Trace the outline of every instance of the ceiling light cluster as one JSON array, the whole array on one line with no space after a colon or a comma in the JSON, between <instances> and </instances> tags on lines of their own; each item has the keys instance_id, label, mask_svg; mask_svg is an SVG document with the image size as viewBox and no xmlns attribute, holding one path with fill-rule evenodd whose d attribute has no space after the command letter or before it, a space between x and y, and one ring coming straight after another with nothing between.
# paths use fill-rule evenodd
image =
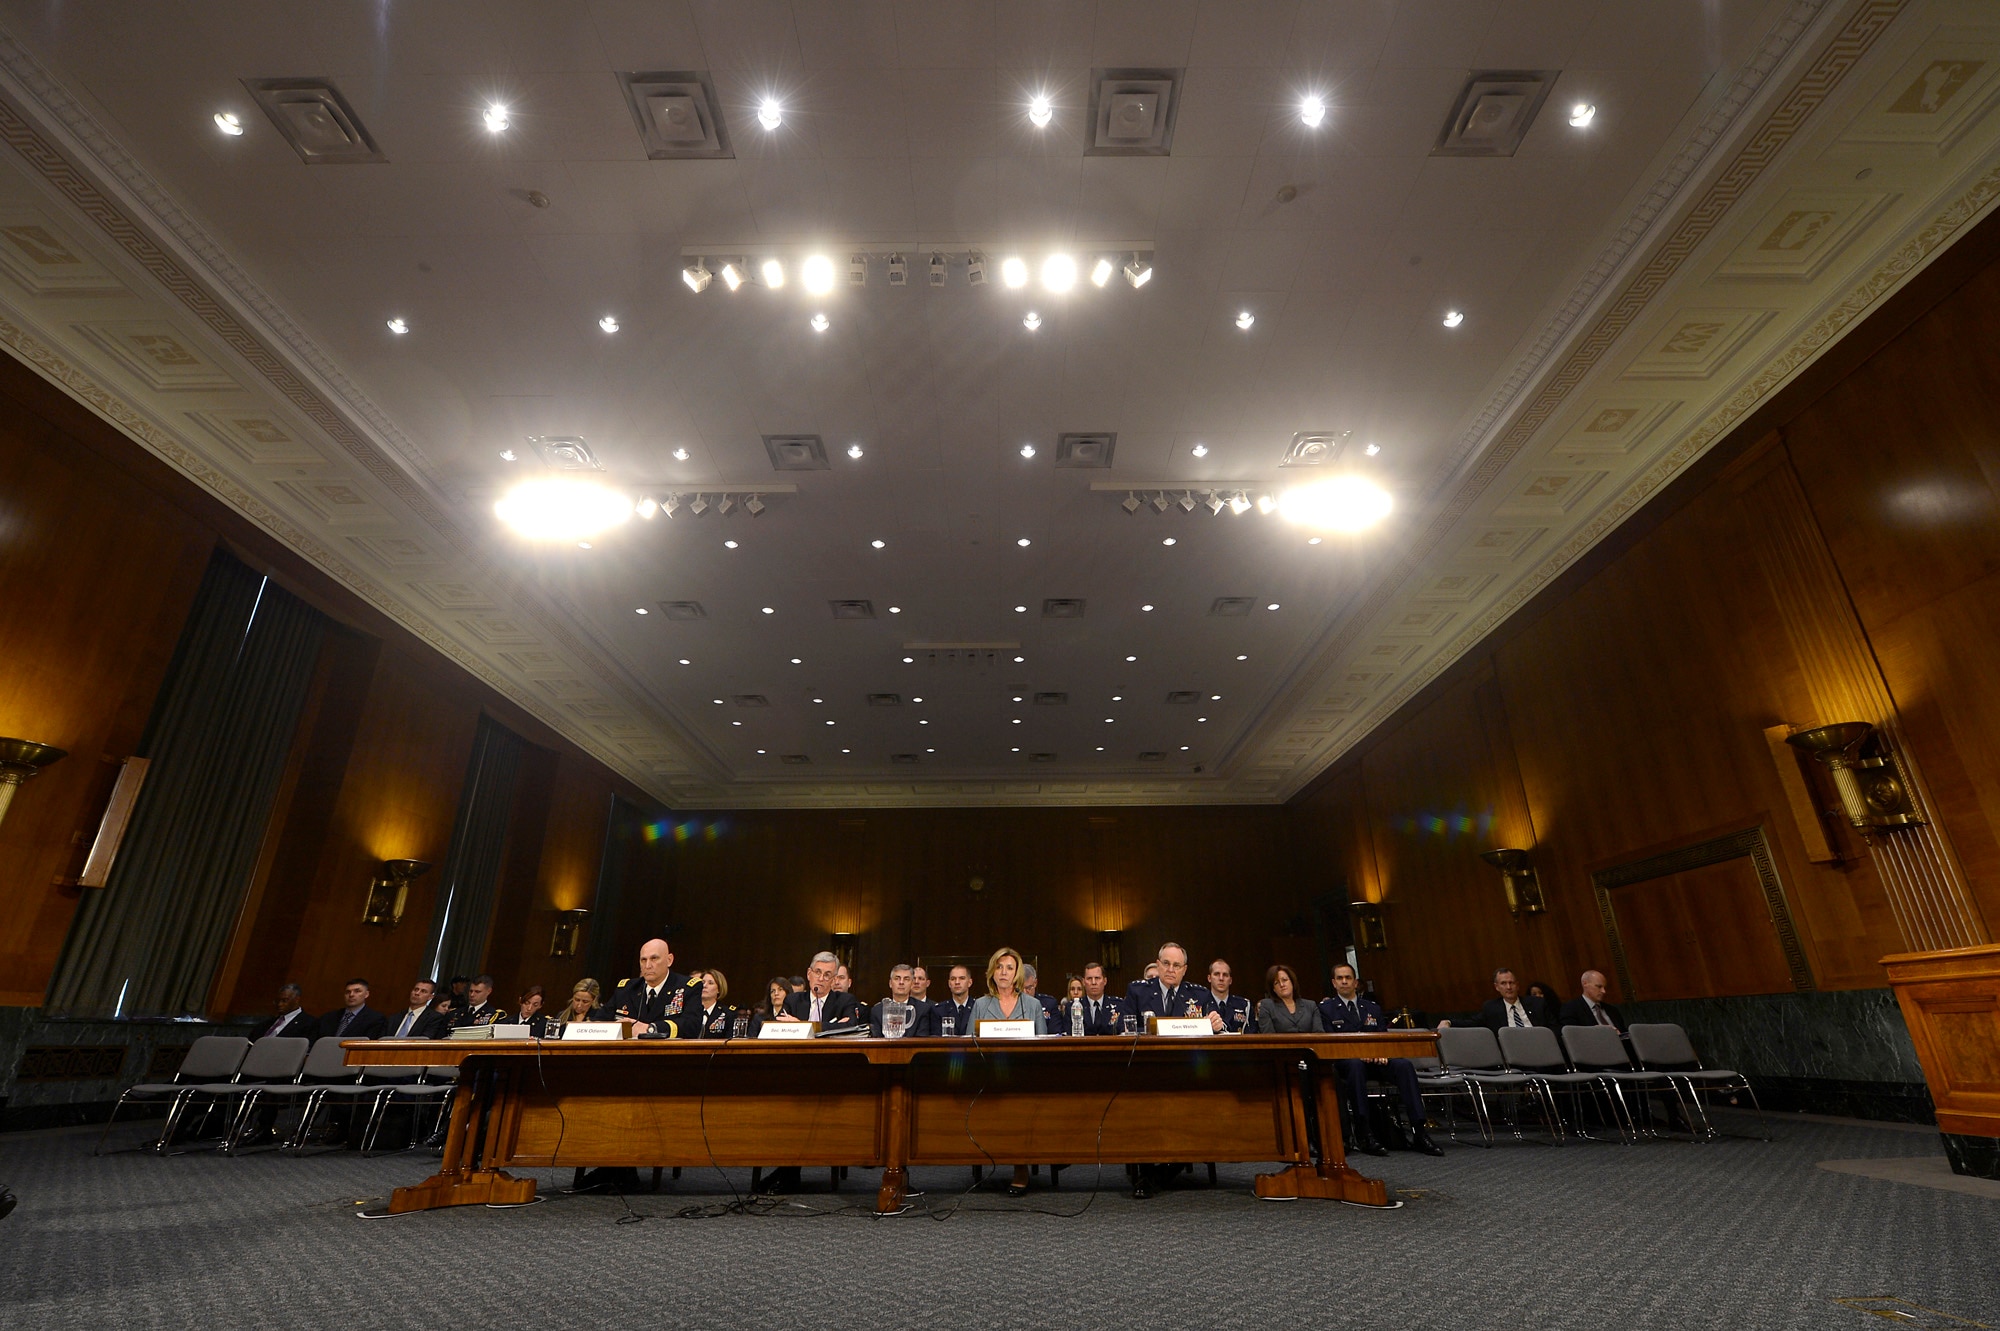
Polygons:
<instances>
[{"instance_id":1,"label":"ceiling light cluster","mask_svg":"<svg viewBox=\"0 0 2000 1331\"><path fill-rule=\"evenodd\" d=\"M495 505L496 516L518 533L531 541L577 541L629 521L636 508L630 497L606 485L579 477L553 476L524 481L509 490Z\"/></svg>"},{"instance_id":2,"label":"ceiling light cluster","mask_svg":"<svg viewBox=\"0 0 2000 1331\"><path fill-rule=\"evenodd\" d=\"M1016 252L1003 253L997 264L1001 287L1022 291L1034 284L1053 296L1071 293L1086 279L1095 288L1104 289L1121 271L1131 288L1144 287L1154 274L1151 251L1122 248L1099 252L1085 246L1080 251L1054 250L1034 256ZM786 288L795 266L799 284L809 296L825 297L837 290L837 266L829 253L816 251L802 255L686 255L680 277L694 294L706 292L717 277L730 293L752 284L774 291ZM930 252L925 266L929 287L947 287L952 267L962 267L968 287L988 286L988 261L984 249ZM848 257L848 287L866 286L871 267L881 262L890 287L908 286L909 262L903 251L854 252Z\"/></svg>"},{"instance_id":3,"label":"ceiling light cluster","mask_svg":"<svg viewBox=\"0 0 2000 1331\"><path fill-rule=\"evenodd\" d=\"M1152 499L1142 500L1138 491L1129 491L1119 507L1130 515L1148 507L1161 514L1175 509L1188 514L1201 507L1218 517L1225 509L1238 518L1254 510L1265 515L1276 513L1292 522L1322 531L1357 532L1370 528L1387 516L1394 504L1388 490L1358 475L1342 475L1292 486L1282 492L1252 495L1248 489L1232 488L1154 492ZM1166 537L1162 544L1175 545L1175 537Z\"/></svg>"}]
</instances>

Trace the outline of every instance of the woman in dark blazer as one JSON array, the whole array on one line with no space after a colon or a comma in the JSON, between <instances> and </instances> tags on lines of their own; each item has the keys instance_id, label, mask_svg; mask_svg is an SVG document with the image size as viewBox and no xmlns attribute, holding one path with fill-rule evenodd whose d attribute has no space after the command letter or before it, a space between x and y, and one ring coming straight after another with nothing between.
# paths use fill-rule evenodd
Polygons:
<instances>
[{"instance_id":1,"label":"woman in dark blazer","mask_svg":"<svg viewBox=\"0 0 2000 1331\"><path fill-rule=\"evenodd\" d=\"M695 1039L725 1039L730 1037L735 1012L725 1004L728 991L727 980L719 970L707 969L695 972L695 978L701 981L699 1011L689 1014L696 1019Z\"/></svg>"},{"instance_id":2,"label":"woman in dark blazer","mask_svg":"<svg viewBox=\"0 0 2000 1331\"><path fill-rule=\"evenodd\" d=\"M1258 1031L1267 1034L1324 1032L1325 1026L1317 1003L1301 997L1296 975L1289 966L1278 964L1267 969L1266 995L1258 1005Z\"/></svg>"},{"instance_id":3,"label":"woman in dark blazer","mask_svg":"<svg viewBox=\"0 0 2000 1331\"><path fill-rule=\"evenodd\" d=\"M777 1013L782 1012L785 1001L793 991L790 980L783 976L775 976L767 981L765 1001L751 1010L749 1032L750 1038L756 1038L764 1023L773 1019Z\"/></svg>"}]
</instances>

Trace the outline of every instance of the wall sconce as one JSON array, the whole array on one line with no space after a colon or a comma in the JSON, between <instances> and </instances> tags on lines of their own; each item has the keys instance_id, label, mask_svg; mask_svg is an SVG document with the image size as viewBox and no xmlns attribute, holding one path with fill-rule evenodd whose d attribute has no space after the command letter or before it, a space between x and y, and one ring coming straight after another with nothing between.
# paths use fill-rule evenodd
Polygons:
<instances>
[{"instance_id":1,"label":"wall sconce","mask_svg":"<svg viewBox=\"0 0 2000 1331\"><path fill-rule=\"evenodd\" d=\"M393 928L399 923L404 911L410 882L433 867L429 862L411 859L382 861L378 874L371 883L362 918L363 923Z\"/></svg>"},{"instance_id":2,"label":"wall sconce","mask_svg":"<svg viewBox=\"0 0 2000 1331\"><path fill-rule=\"evenodd\" d=\"M829 950L835 955L840 965L845 966L852 972L857 935L850 932L833 932L831 938Z\"/></svg>"},{"instance_id":3,"label":"wall sconce","mask_svg":"<svg viewBox=\"0 0 2000 1331\"><path fill-rule=\"evenodd\" d=\"M1509 910L1517 917L1523 913L1544 913L1546 906L1537 874L1532 865L1528 851L1516 848L1503 848L1480 853L1480 858L1500 871Z\"/></svg>"},{"instance_id":4,"label":"wall sconce","mask_svg":"<svg viewBox=\"0 0 2000 1331\"><path fill-rule=\"evenodd\" d=\"M1103 969L1109 974L1122 969L1122 930L1111 929L1098 931L1098 960Z\"/></svg>"},{"instance_id":5,"label":"wall sconce","mask_svg":"<svg viewBox=\"0 0 2000 1331\"><path fill-rule=\"evenodd\" d=\"M1367 901L1351 901L1349 905L1351 933L1356 950L1372 951L1387 950L1386 925L1381 904Z\"/></svg>"},{"instance_id":6,"label":"wall sconce","mask_svg":"<svg viewBox=\"0 0 2000 1331\"><path fill-rule=\"evenodd\" d=\"M0 738L0 821L4 819L18 787L38 774L42 769L67 756L67 751L47 745L15 738Z\"/></svg>"},{"instance_id":7,"label":"wall sconce","mask_svg":"<svg viewBox=\"0 0 2000 1331\"><path fill-rule=\"evenodd\" d=\"M1883 751L1875 727L1863 721L1829 724L1791 734L1786 742L1805 752L1832 771L1833 784L1849 823L1856 828L1893 828L1922 825L1893 756ZM1875 750L1864 755L1864 746Z\"/></svg>"},{"instance_id":8,"label":"wall sconce","mask_svg":"<svg viewBox=\"0 0 2000 1331\"><path fill-rule=\"evenodd\" d=\"M589 914L588 909L575 908L558 912L552 933L549 955L553 957L572 957L576 955L582 925Z\"/></svg>"}]
</instances>

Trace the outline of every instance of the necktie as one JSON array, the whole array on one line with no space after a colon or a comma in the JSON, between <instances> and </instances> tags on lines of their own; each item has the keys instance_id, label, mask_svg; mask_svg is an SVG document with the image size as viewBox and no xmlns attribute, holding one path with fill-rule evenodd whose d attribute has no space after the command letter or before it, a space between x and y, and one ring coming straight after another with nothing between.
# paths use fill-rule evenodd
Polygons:
<instances>
[{"instance_id":1,"label":"necktie","mask_svg":"<svg viewBox=\"0 0 2000 1331\"><path fill-rule=\"evenodd\" d=\"M1612 1024L1603 1007L1593 1002L1591 1006L1597 1024L1608 1026Z\"/></svg>"},{"instance_id":2,"label":"necktie","mask_svg":"<svg viewBox=\"0 0 2000 1331\"><path fill-rule=\"evenodd\" d=\"M657 987L649 986L647 992L642 1015L646 1016L650 1020L656 1003L659 991Z\"/></svg>"},{"instance_id":3,"label":"necktie","mask_svg":"<svg viewBox=\"0 0 2000 1331\"><path fill-rule=\"evenodd\" d=\"M1522 1009L1517 1005L1510 1005L1510 1025L1517 1027L1524 1027L1528 1024L1524 1017Z\"/></svg>"},{"instance_id":4,"label":"necktie","mask_svg":"<svg viewBox=\"0 0 2000 1331\"><path fill-rule=\"evenodd\" d=\"M1345 1000L1350 1019L1358 1020L1358 1007L1353 999Z\"/></svg>"},{"instance_id":5,"label":"necktie","mask_svg":"<svg viewBox=\"0 0 2000 1331\"><path fill-rule=\"evenodd\" d=\"M1088 1000L1087 1015L1087 1029L1098 1024L1098 1009L1097 1000Z\"/></svg>"},{"instance_id":6,"label":"necktie","mask_svg":"<svg viewBox=\"0 0 2000 1331\"><path fill-rule=\"evenodd\" d=\"M345 1010L337 1026L336 1035L345 1035L356 1014L351 1010Z\"/></svg>"},{"instance_id":7,"label":"necktie","mask_svg":"<svg viewBox=\"0 0 2000 1331\"><path fill-rule=\"evenodd\" d=\"M1163 985L1163 1015L1172 1015L1177 988L1167 988Z\"/></svg>"},{"instance_id":8,"label":"necktie","mask_svg":"<svg viewBox=\"0 0 2000 1331\"><path fill-rule=\"evenodd\" d=\"M417 1010L412 1010L407 1012L396 1033L397 1037L403 1037L408 1034L419 1014Z\"/></svg>"},{"instance_id":9,"label":"necktie","mask_svg":"<svg viewBox=\"0 0 2000 1331\"><path fill-rule=\"evenodd\" d=\"M810 1010L810 1020L814 1022L822 1021L823 997L815 995L812 1000Z\"/></svg>"},{"instance_id":10,"label":"necktie","mask_svg":"<svg viewBox=\"0 0 2000 1331\"><path fill-rule=\"evenodd\" d=\"M289 1013L275 1019L271 1026L264 1033L266 1037L277 1035L290 1017Z\"/></svg>"}]
</instances>

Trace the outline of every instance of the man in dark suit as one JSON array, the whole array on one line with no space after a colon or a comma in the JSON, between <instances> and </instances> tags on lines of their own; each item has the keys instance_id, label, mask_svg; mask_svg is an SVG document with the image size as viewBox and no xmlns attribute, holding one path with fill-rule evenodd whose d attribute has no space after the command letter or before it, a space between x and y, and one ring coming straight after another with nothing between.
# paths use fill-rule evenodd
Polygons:
<instances>
[{"instance_id":1,"label":"man in dark suit","mask_svg":"<svg viewBox=\"0 0 2000 1331\"><path fill-rule=\"evenodd\" d=\"M1498 996L1485 1002L1478 1022L1495 1031L1511 1026L1540 1026L1553 1029L1557 1017L1540 997L1521 994L1518 980L1510 968L1500 967L1494 973L1494 987Z\"/></svg>"},{"instance_id":2,"label":"man in dark suit","mask_svg":"<svg viewBox=\"0 0 2000 1331\"><path fill-rule=\"evenodd\" d=\"M367 981L359 977L347 980L344 987L344 1007L320 1017L317 1033L321 1036L338 1036L345 1039L378 1039L384 1035L388 1024L385 1015L366 1005L371 990Z\"/></svg>"},{"instance_id":3,"label":"man in dark suit","mask_svg":"<svg viewBox=\"0 0 2000 1331\"><path fill-rule=\"evenodd\" d=\"M1408 1058L1383 1059L1337 1059L1332 1062L1335 1076L1346 1089L1352 1110L1354 1148L1369 1155L1387 1155L1387 1150L1375 1138L1369 1119L1367 1087L1371 1068L1396 1084L1412 1129L1412 1148L1435 1156L1445 1153L1429 1136L1425 1125L1427 1116L1413 1065ZM1360 994L1357 975L1352 967L1342 962L1331 971L1335 994L1321 1001L1321 1017L1330 1033L1387 1033L1389 1018L1373 998Z\"/></svg>"},{"instance_id":4,"label":"man in dark suit","mask_svg":"<svg viewBox=\"0 0 2000 1331\"><path fill-rule=\"evenodd\" d=\"M1626 1024L1618 1008L1603 1001L1607 992L1606 976L1592 969L1581 976L1581 995L1564 1004L1559 1017L1559 1025L1606 1025L1618 1030L1622 1034L1626 1029Z\"/></svg>"},{"instance_id":5,"label":"man in dark suit","mask_svg":"<svg viewBox=\"0 0 2000 1331\"><path fill-rule=\"evenodd\" d=\"M1125 1010L1124 1001L1107 995L1108 979L1101 962L1091 962L1086 965L1081 976L1085 991L1083 998L1077 1001L1082 1009L1083 1033L1087 1036L1109 1036L1122 1034L1122 1020ZM1070 1026L1066 1013L1061 1025L1062 1033L1069 1034Z\"/></svg>"},{"instance_id":6,"label":"man in dark suit","mask_svg":"<svg viewBox=\"0 0 2000 1331\"><path fill-rule=\"evenodd\" d=\"M932 1005L917 998L914 993L914 967L899 963L890 972L888 997L875 1003L869 1010L870 1033L877 1038L885 1038L883 1019L885 1005L891 1002L903 1004L910 1008L908 1024L903 1032L904 1037L927 1037L936 1035Z\"/></svg>"},{"instance_id":7,"label":"man in dark suit","mask_svg":"<svg viewBox=\"0 0 2000 1331\"><path fill-rule=\"evenodd\" d=\"M1206 976L1209 990L1215 999L1218 1011L1223 1019L1223 1033L1254 1033L1254 1009L1249 999L1232 993L1233 983L1233 970L1225 959L1217 958L1211 963Z\"/></svg>"},{"instance_id":8,"label":"man in dark suit","mask_svg":"<svg viewBox=\"0 0 2000 1331\"><path fill-rule=\"evenodd\" d=\"M642 945L640 956L640 976L621 983L607 1004L616 1019L630 1018L634 1022L632 1033L635 1038L696 1038L696 1023L687 1017L700 1010L700 980L672 970L673 954L667 941L655 938Z\"/></svg>"},{"instance_id":9,"label":"man in dark suit","mask_svg":"<svg viewBox=\"0 0 2000 1331\"><path fill-rule=\"evenodd\" d=\"M455 1005L450 1017L450 1027L484 1026L506 1021L508 1015L492 1001L494 983L492 975L482 974L470 979L464 1005Z\"/></svg>"},{"instance_id":10,"label":"man in dark suit","mask_svg":"<svg viewBox=\"0 0 2000 1331\"><path fill-rule=\"evenodd\" d=\"M313 1038L318 1034L317 1021L303 1009L301 989L296 983L286 983L279 989L273 1016L257 1033L257 1037L280 1036Z\"/></svg>"},{"instance_id":11,"label":"man in dark suit","mask_svg":"<svg viewBox=\"0 0 2000 1331\"><path fill-rule=\"evenodd\" d=\"M945 1023L948 1018L952 1024L951 1034L955 1036L967 1036L971 1034L971 973L969 967L961 964L952 966L946 976L947 996L933 1005L932 1014L935 1031L941 1036L946 1034Z\"/></svg>"},{"instance_id":12,"label":"man in dark suit","mask_svg":"<svg viewBox=\"0 0 2000 1331\"><path fill-rule=\"evenodd\" d=\"M833 988L839 965L837 958L830 952L822 952L815 955L806 975L807 990L789 995L776 1021L817 1021L823 1030L857 1023L867 1015L853 995Z\"/></svg>"},{"instance_id":13,"label":"man in dark suit","mask_svg":"<svg viewBox=\"0 0 2000 1331\"><path fill-rule=\"evenodd\" d=\"M413 984L405 1013L392 1019L385 1034L393 1038L437 1039L445 1036L449 1029L449 1018L437 1010L435 982L429 979L420 979Z\"/></svg>"},{"instance_id":14,"label":"man in dark suit","mask_svg":"<svg viewBox=\"0 0 2000 1331\"><path fill-rule=\"evenodd\" d=\"M1206 1017L1212 1030L1219 1033L1224 1029L1224 1023L1213 996L1204 986L1186 980L1187 952L1177 942L1162 943L1157 956L1158 978L1135 981L1128 988L1126 1010L1137 1015L1142 1033L1147 1015L1170 1017Z\"/></svg>"}]
</instances>

